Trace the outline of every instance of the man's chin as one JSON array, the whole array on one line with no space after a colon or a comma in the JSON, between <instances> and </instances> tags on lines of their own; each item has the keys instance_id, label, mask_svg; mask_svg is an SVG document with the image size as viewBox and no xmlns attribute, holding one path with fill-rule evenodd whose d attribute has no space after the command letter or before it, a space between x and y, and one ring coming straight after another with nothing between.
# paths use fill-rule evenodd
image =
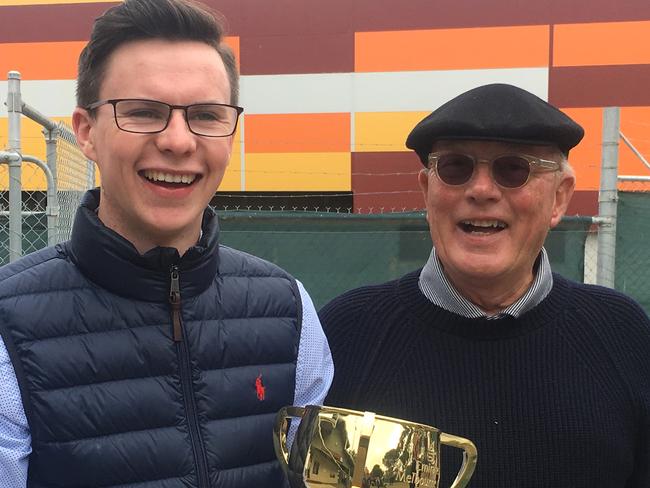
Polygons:
<instances>
[{"instance_id":1,"label":"man's chin","mask_svg":"<svg viewBox=\"0 0 650 488\"><path fill-rule=\"evenodd\" d=\"M466 255L456 260L456 266L451 267L443 265L447 273L451 275L453 280L454 275L458 281L469 282L490 282L502 280L507 276L511 267L502 262L495 262L494 256L476 255Z\"/></svg>"}]
</instances>

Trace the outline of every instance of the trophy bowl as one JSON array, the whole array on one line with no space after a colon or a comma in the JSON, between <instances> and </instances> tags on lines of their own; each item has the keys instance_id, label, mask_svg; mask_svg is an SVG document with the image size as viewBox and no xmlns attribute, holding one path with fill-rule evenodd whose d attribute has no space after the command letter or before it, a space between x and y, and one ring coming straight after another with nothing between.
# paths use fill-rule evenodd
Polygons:
<instances>
[{"instance_id":1,"label":"trophy bowl","mask_svg":"<svg viewBox=\"0 0 650 488\"><path fill-rule=\"evenodd\" d=\"M463 449L463 462L451 488L464 488L468 483L475 469L477 458L476 448L470 440L445 433L434 427L364 412L332 407L309 405L305 407L285 406L277 414L274 429L274 445L276 454L287 475L291 488L438 488L440 476L440 444ZM298 427L290 426L292 418L300 420ZM290 452L287 444L293 437Z\"/></svg>"}]
</instances>

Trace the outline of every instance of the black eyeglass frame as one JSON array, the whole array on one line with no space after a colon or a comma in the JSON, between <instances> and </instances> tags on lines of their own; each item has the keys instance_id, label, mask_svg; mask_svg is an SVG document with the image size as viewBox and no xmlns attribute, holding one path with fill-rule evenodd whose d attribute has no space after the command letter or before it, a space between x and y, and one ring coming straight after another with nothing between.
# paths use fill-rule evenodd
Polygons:
<instances>
[{"instance_id":1,"label":"black eyeglass frame","mask_svg":"<svg viewBox=\"0 0 650 488\"><path fill-rule=\"evenodd\" d=\"M124 132L142 134L154 134L163 132L168 126L174 109L178 109L183 110L186 123L188 128L191 133L204 137L212 137L216 138L223 137L228 137L234 134L236 131L240 115L244 112L244 108L239 106L228 104L208 102L204 103L198 103L187 105L174 105L164 102L156 100L135 98L125 98L123 99L112 99L100 100L90 104L84 108L88 111L92 111L104 105L110 104L113 108L114 119L117 127ZM139 102L150 102L161 104L169 107L169 113L165 124L162 129L154 131L138 131L125 129L119 125L117 114L116 105L120 102ZM188 115L188 109L195 106L217 106L230 107L236 109L237 116L231 133L223 135L211 135L199 133L192 129L189 122Z\"/></svg>"},{"instance_id":2,"label":"black eyeglass frame","mask_svg":"<svg viewBox=\"0 0 650 488\"><path fill-rule=\"evenodd\" d=\"M470 182L474 176L477 166L481 162L485 162L489 165L491 178L494 183L501 188L508 189L516 189L524 187L530 181L530 177L533 173L561 171L562 167L562 162L548 160L525 154L517 153L508 153L500 154L491 158L479 158L471 154L464 153L459 151L441 151L428 154L428 158L429 168L433 169L438 179L444 184L448 186L456 187L464 185ZM506 186L499 183L495 177L493 165L494 161L503 157L518 157L528 162L528 174L525 181L521 185L515 186ZM473 162L473 169L468 179L462 183L456 184L446 182L438 173L438 164L440 157L451 154L469 157Z\"/></svg>"}]
</instances>

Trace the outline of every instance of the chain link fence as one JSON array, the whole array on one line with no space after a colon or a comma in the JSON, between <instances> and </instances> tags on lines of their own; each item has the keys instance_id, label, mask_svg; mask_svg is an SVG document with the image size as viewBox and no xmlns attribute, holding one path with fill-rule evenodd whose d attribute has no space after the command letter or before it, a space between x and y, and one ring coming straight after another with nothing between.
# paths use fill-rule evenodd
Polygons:
<instances>
[{"instance_id":1,"label":"chain link fence","mask_svg":"<svg viewBox=\"0 0 650 488\"><path fill-rule=\"evenodd\" d=\"M57 228L57 241L60 242L69 239L76 210L85 191L95 186L95 177L94 164L86 159L76 142L70 130L59 131L56 146L57 189L59 208Z\"/></svg>"},{"instance_id":2,"label":"chain link fence","mask_svg":"<svg viewBox=\"0 0 650 488\"><path fill-rule=\"evenodd\" d=\"M6 150L0 151L0 265L42 248L66 240L70 235L75 211L84 192L94 184L94 163L87 160L78 147L72 130L63 123L53 121L22 100L19 72L11 71L8 77L8 91L6 104L8 115L8 134ZM24 154L22 150L23 143L22 122L25 117L42 128L45 161L35 156Z\"/></svg>"},{"instance_id":3,"label":"chain link fence","mask_svg":"<svg viewBox=\"0 0 650 488\"><path fill-rule=\"evenodd\" d=\"M618 217L616 247L616 273L615 288L631 296L640 303L650 314L650 192L619 192Z\"/></svg>"},{"instance_id":4,"label":"chain link fence","mask_svg":"<svg viewBox=\"0 0 650 488\"><path fill-rule=\"evenodd\" d=\"M93 186L94 168L81 152L74 139L71 129L59 122L53 130L44 129L44 144L46 139L52 152L48 154L48 168L52 171L55 188L50 187L42 166L31 162L24 162L21 166L21 207L20 212L22 236L20 253L24 255L69 238L71 231L75 212L85 191ZM9 190L10 177L8 164L0 164L0 264L7 264L10 259L9 221L10 217ZM22 155L25 161L37 158Z\"/></svg>"},{"instance_id":5,"label":"chain link fence","mask_svg":"<svg viewBox=\"0 0 650 488\"><path fill-rule=\"evenodd\" d=\"M338 213L233 212L219 211L223 244L263 257L279 265L291 273L305 285L318 308L335 296L354 287L391 280L423 266L431 252L431 240L424 212L374 214L368 215ZM553 270L579 282L585 280L585 241L593 230L592 217L566 217L549 235L545 243Z\"/></svg>"}]
</instances>

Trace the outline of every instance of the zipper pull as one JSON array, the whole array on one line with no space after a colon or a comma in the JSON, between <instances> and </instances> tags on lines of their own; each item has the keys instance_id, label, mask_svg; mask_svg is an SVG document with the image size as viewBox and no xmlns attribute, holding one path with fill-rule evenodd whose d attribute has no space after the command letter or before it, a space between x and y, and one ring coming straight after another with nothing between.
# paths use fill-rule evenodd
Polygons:
<instances>
[{"instance_id":1,"label":"zipper pull","mask_svg":"<svg viewBox=\"0 0 650 488\"><path fill-rule=\"evenodd\" d=\"M173 327L173 339L176 343L182 341L181 303L179 276L178 266L172 266L171 271L171 280L169 297L169 301L171 305L171 315Z\"/></svg>"}]
</instances>

